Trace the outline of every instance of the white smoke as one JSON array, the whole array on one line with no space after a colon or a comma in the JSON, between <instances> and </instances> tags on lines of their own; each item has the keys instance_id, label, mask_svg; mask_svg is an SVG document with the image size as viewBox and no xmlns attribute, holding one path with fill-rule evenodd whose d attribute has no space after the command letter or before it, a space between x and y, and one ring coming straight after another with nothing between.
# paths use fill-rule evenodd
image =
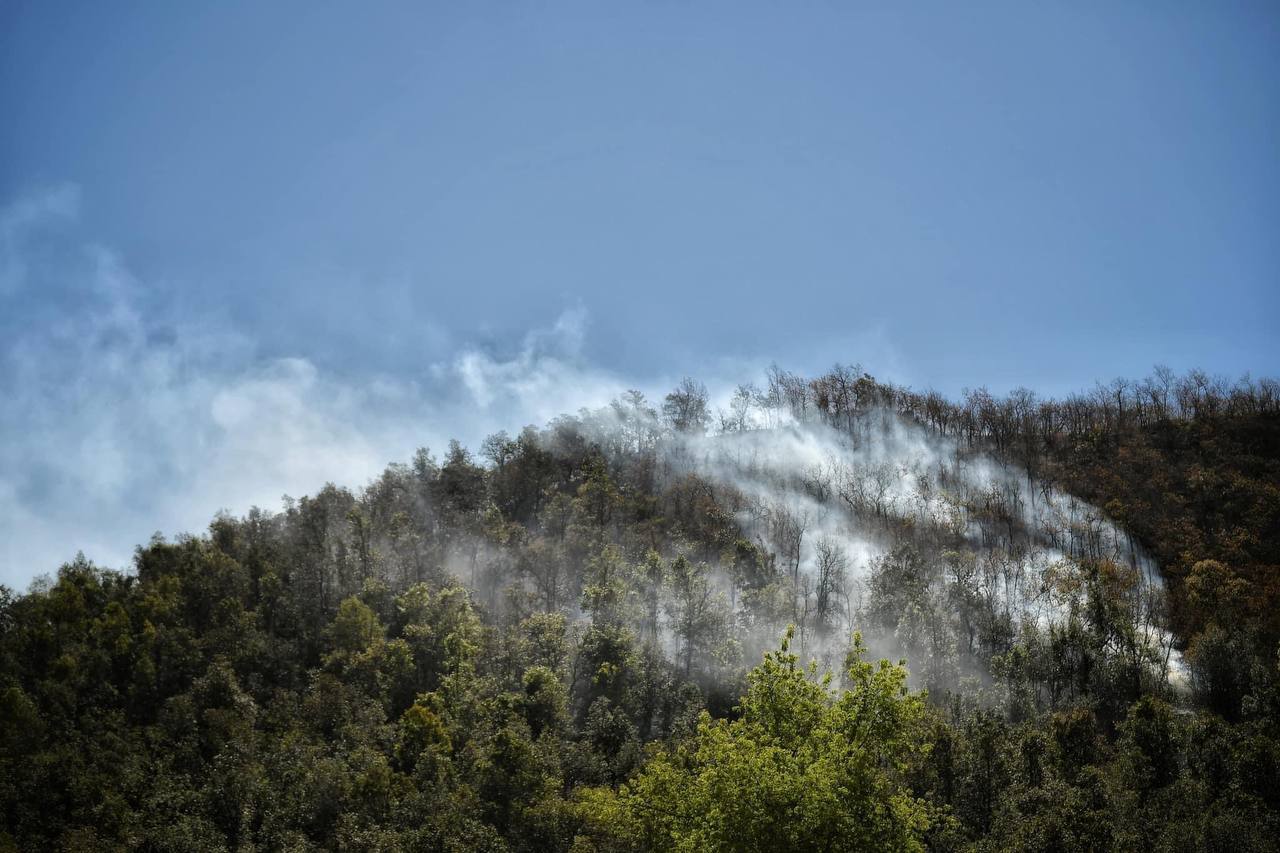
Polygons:
<instances>
[{"instance_id":1,"label":"white smoke","mask_svg":"<svg viewBox=\"0 0 1280 853\"><path fill-rule=\"evenodd\" d=\"M674 383L668 378L635 383L593 367L582 356L589 318L581 307L563 313L550 328L530 331L513 351L469 347L403 376L339 374L302 357L264 357L258 343L221 324L170 315L158 289L136 279L116 253L72 237L80 196L71 186L26 198L0 213L0 300L8 309L0 366L0 582L17 586L71 558L78 549L105 565L126 566L134 546L156 532L200 531L219 509L276 508L283 494L315 493L326 481L358 486L423 444L439 448L454 436L473 448L489 434L588 408L618 427L627 408L600 409L627 389L638 387L655 400ZM1075 559L1106 556L1138 568L1143 582L1135 607L1158 608L1158 574L1146 555L1095 508L1044 487L986 457L964 453L955 443L881 411L864 416L850 432L754 406L750 389L715 380L711 397L728 432L683 442L673 463L733 487L743 499L737 510L740 525L806 580L814 577L822 548L837 547L848 573L842 604L850 622L862 605L869 570L891 547L890 522L954 529L982 553L991 553L992 525L975 517L983 494L1010 514L1026 547L1015 554L1017 580L988 590L998 605L1041 624L1059 617L1068 603L1048 581ZM61 294L58 311L22 317L16 306L36 289ZM1153 615L1154 642L1168 644Z\"/></svg>"},{"instance_id":2,"label":"white smoke","mask_svg":"<svg viewBox=\"0 0 1280 853\"><path fill-rule=\"evenodd\" d=\"M418 446L441 448L453 437L474 448L485 435L588 406L601 406L632 384L585 364L580 350L588 319L582 309L569 310L548 329L531 331L513 352L470 347L394 376L327 370L305 357L265 357L258 342L213 321L174 315L164 300L164 289L138 280L119 256L74 235L80 195L72 186L22 198L0 214L0 489L0 582L17 587L71 559L78 549L104 566L127 567L134 548L158 531L168 535L203 530L217 510L278 509L283 494L312 494L328 482L357 486L373 478L390 462L408 459Z\"/></svg>"},{"instance_id":3,"label":"white smoke","mask_svg":"<svg viewBox=\"0 0 1280 853\"><path fill-rule=\"evenodd\" d=\"M676 467L730 487L742 498L737 515L742 530L776 555L782 574L793 573L803 589L816 589L820 561L829 559L833 543L846 560L844 631L857 627L874 562L902 541L929 539L932 530L948 539L959 539L979 560L975 585L984 601L1015 624L1028 622L1043 630L1062 623L1083 605L1083 589L1071 582L1083 575L1083 561L1105 561L1123 573L1124 598L1150 657L1168 669L1156 676L1178 678L1183 665L1165 625L1163 584L1153 559L1100 510L985 454L971 452L953 440L880 408L861 414L848 430L771 413L774 428L754 428L683 440L674 456Z\"/></svg>"}]
</instances>

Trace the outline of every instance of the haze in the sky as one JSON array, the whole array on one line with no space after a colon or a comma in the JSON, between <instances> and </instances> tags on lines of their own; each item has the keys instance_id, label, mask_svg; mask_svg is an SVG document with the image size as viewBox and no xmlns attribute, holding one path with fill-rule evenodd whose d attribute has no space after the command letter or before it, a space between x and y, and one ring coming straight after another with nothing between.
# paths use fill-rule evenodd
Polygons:
<instances>
[{"instance_id":1,"label":"haze in the sky","mask_svg":"<svg viewBox=\"0 0 1280 853\"><path fill-rule=\"evenodd\" d=\"M89 557L119 567L151 532L199 531L217 509L278 508L280 494L312 492L328 479L355 486L418 446L522 427L637 386L655 397L687 373L720 390L757 377L771 360L804 372L856 361L881 378L955 394L968 385L1062 393L1162 364L1228 375L1280 373L1280 12L1274 3L571 4L60 3L0 2L0 581L19 587L83 549Z\"/></svg>"}]
</instances>

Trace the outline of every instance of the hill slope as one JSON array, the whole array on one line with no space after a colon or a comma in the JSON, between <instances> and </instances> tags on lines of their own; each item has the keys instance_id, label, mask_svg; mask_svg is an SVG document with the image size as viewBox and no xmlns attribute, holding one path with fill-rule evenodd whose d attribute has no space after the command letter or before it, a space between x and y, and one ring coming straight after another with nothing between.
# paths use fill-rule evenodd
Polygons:
<instances>
[{"instance_id":1,"label":"hill slope","mask_svg":"<svg viewBox=\"0 0 1280 853\"><path fill-rule=\"evenodd\" d=\"M438 462L425 450L355 493L333 485L272 512L214 519L206 536L148 543L127 576L75 562L22 596L5 592L0 619L0 843L20 849L703 850L840 849L1266 849L1280 830L1280 729L1275 610L1280 522L1280 416L1275 383L1215 384L1196 374L1123 383L1059 402L971 393L960 403L879 383L854 368L809 380L774 370L763 390L743 389L714 426L704 390L686 381L655 410L634 393L607 408L485 441L482 465L456 444ZM905 659L905 667L865 662L880 655Z\"/></svg>"}]
</instances>

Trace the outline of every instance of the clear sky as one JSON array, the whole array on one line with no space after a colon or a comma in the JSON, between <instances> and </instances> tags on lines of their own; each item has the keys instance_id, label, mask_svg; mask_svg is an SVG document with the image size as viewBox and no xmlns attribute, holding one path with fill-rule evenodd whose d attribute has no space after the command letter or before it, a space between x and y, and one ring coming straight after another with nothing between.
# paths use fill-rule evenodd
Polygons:
<instances>
[{"instance_id":1,"label":"clear sky","mask_svg":"<svg viewBox=\"0 0 1280 853\"><path fill-rule=\"evenodd\" d=\"M211 3L0 2L0 571L18 586L80 548L115 566L152 530L198 529L221 506L237 512L334 479L354 485L416 445L518 426L629 386L659 390L685 372L723 383L754 378L770 360L807 372L844 360L913 387L1071 390L1163 363L1231 375L1280 373L1280 6L1273 2L873 3Z\"/></svg>"}]
</instances>

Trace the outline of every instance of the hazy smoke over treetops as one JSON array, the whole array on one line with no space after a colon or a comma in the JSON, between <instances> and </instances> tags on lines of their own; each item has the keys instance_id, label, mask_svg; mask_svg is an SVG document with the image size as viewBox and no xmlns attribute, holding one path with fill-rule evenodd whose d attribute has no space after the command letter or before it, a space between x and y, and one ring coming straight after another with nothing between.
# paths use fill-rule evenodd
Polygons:
<instances>
[{"instance_id":1,"label":"hazy smoke over treetops","mask_svg":"<svg viewBox=\"0 0 1280 853\"><path fill-rule=\"evenodd\" d=\"M851 629L863 629L879 652L909 657L915 674L936 687L951 687L960 676L984 672L974 661L1020 630L1061 629L1085 610L1090 592L1085 565L1109 565L1109 594L1124 602L1139 629L1129 653L1146 661L1153 679L1181 678L1181 662L1165 626L1163 587L1153 560L1097 508L1059 491L1016 465L1001 462L877 403L836 413L811 407L801 378L772 368L764 390L744 385L716 410L698 401L705 391L689 380L667 396L662 418L634 391L607 410L583 414L583 422L601 444L641 448L653 441L667 485L687 477L733 513L735 523L769 567L754 566L740 554L716 559L723 596L733 598L739 589L774 599L773 619L761 622L751 641L766 649L788 623L798 626L800 649L838 665ZM837 368L831 376L868 383L856 369ZM750 609L756 618L770 610L756 599ZM703 422L715 420L716 428L703 433Z\"/></svg>"},{"instance_id":2,"label":"hazy smoke over treetops","mask_svg":"<svg viewBox=\"0 0 1280 853\"><path fill-rule=\"evenodd\" d=\"M74 186L65 186L19 200L0 212L0 518L0 581L21 588L36 574L53 570L80 550L106 565L127 566L134 546L158 530L168 534L203 529L219 508L241 513L252 505L277 509L282 494L313 493L327 481L356 485L374 476L390 461L408 458L417 446L441 447L453 436L475 446L488 433L604 403L628 384L586 364L579 355L587 318L581 310L566 311L551 329L531 331L505 351L451 343L430 327L422 329L424 360L396 375L371 375L328 368L310 359L273 352L268 342L253 340L223 318L184 315L162 283L139 279L116 253L75 233L81 197ZM43 296L42 314L15 310L33 304L36 292Z\"/></svg>"},{"instance_id":3,"label":"hazy smoke over treetops","mask_svg":"<svg viewBox=\"0 0 1280 853\"><path fill-rule=\"evenodd\" d=\"M136 279L112 251L89 244L66 247L80 201L73 187L18 202L0 216L6 301L39 287L65 294L64 310L46 324L9 329L3 352L0 499L7 553L4 580L16 586L70 558L74 547L107 564L124 565L133 546L155 531L201 530L215 511L278 507L280 495L314 493L326 480L355 486L423 444L440 448L453 436L476 448L484 435L578 411L602 443L651 442L667 479L692 474L717 488L745 537L790 588L770 589L761 578L719 576L729 597L739 588L776 598L775 621L760 626L760 644L769 645L786 623L796 623L805 647L837 654L847 629L882 614L879 636L918 659L962 661L986 633L1014 630L1023 619L1043 626L1083 605L1076 560L1108 558L1133 572L1133 605L1152 634L1142 643L1161 643L1159 587L1150 561L1101 512L883 407L861 406L835 419L810 408L790 376L773 369L764 390L731 384L760 369L740 365L712 378L712 394L690 380L665 397L671 379L630 382L587 364L581 352L588 319L581 309L564 313L551 329L530 331L513 352L464 345L431 360L414 376L345 376L303 358L263 356L261 345L217 322L176 321L161 290ZM960 607L964 636L924 638L930 609L953 614ZM910 588L920 598L908 607L922 625L890 624L905 602L886 600Z\"/></svg>"}]
</instances>

